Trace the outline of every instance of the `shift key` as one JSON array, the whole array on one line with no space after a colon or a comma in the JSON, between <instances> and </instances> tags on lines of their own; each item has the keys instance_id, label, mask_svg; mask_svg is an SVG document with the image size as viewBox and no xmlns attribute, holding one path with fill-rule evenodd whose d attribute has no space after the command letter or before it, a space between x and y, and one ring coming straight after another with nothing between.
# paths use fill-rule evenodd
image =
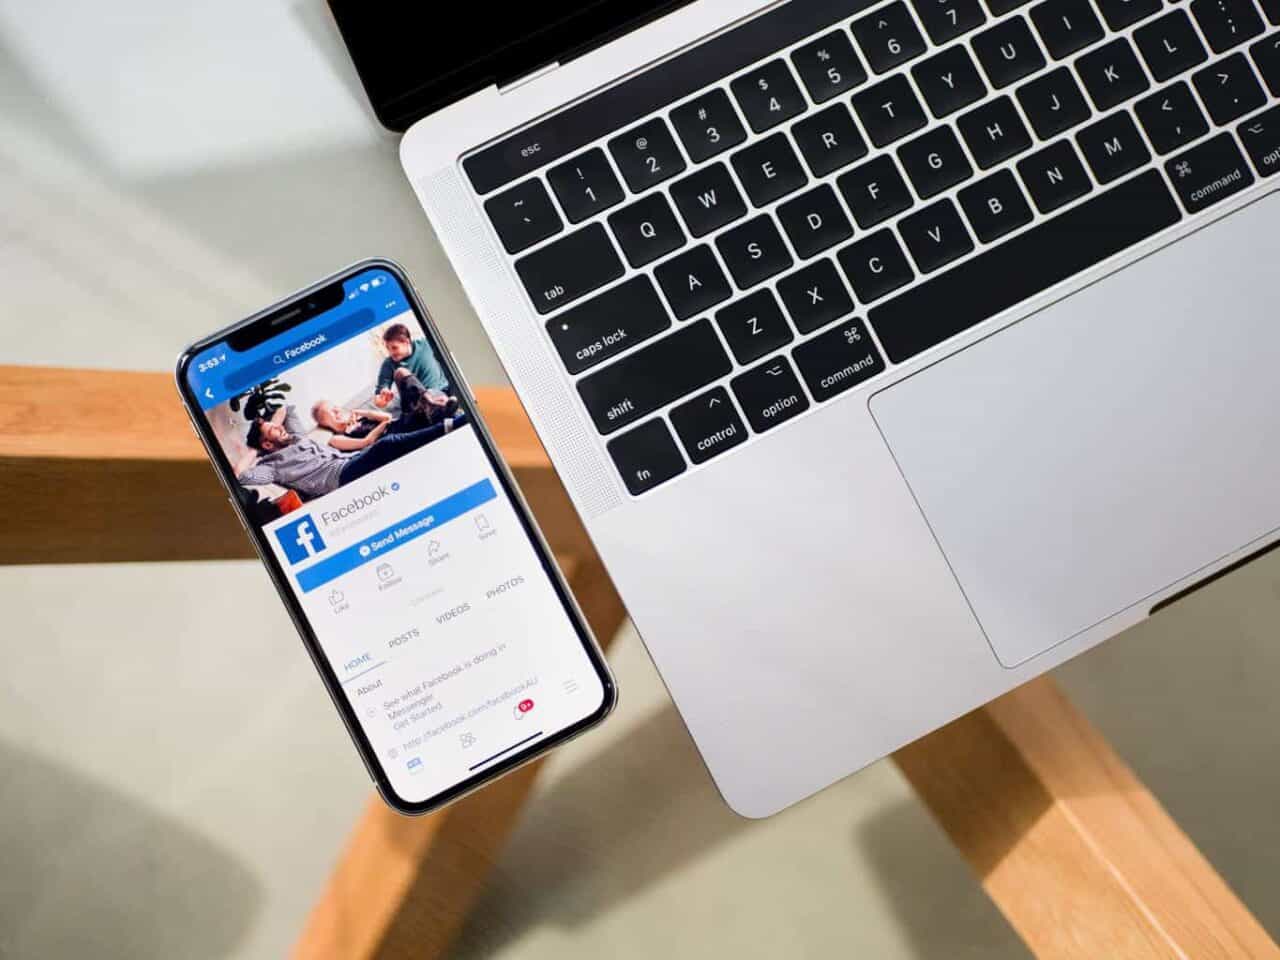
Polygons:
<instances>
[{"instance_id":1,"label":"shift key","mask_svg":"<svg viewBox=\"0 0 1280 960\"><path fill-rule=\"evenodd\" d=\"M579 381L578 390L600 434L609 434L727 374L733 365L708 320L703 319L632 353Z\"/></svg>"},{"instance_id":2,"label":"shift key","mask_svg":"<svg viewBox=\"0 0 1280 960\"><path fill-rule=\"evenodd\" d=\"M516 261L515 267L538 313L545 314L578 298L621 276L624 271L623 265L601 223L595 223L555 241Z\"/></svg>"}]
</instances>

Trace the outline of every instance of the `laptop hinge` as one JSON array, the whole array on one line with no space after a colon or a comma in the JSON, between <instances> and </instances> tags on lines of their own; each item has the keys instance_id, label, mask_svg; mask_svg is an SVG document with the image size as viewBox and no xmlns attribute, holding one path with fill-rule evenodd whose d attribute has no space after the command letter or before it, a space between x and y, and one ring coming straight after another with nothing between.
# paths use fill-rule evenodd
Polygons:
<instances>
[{"instance_id":1,"label":"laptop hinge","mask_svg":"<svg viewBox=\"0 0 1280 960\"><path fill-rule=\"evenodd\" d=\"M511 81L497 85L499 94L503 94L541 77L557 69L561 64L557 61L552 61Z\"/></svg>"}]
</instances>

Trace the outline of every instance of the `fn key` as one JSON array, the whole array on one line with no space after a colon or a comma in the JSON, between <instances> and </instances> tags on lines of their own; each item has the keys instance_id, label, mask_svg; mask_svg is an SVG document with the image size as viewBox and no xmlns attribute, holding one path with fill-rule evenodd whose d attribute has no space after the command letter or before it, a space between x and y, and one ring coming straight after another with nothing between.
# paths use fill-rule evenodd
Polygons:
<instances>
[{"instance_id":1,"label":"fn key","mask_svg":"<svg viewBox=\"0 0 1280 960\"><path fill-rule=\"evenodd\" d=\"M666 425L659 417L611 441L606 445L626 486L632 495L639 495L684 472L685 463Z\"/></svg>"}]
</instances>

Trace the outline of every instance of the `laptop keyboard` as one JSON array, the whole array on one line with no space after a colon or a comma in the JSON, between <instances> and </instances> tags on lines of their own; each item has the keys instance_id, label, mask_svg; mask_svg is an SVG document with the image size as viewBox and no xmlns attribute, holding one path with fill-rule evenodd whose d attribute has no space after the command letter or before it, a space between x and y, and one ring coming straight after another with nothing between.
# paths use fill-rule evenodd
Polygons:
<instances>
[{"instance_id":1,"label":"laptop keyboard","mask_svg":"<svg viewBox=\"0 0 1280 960\"><path fill-rule=\"evenodd\" d=\"M704 44L463 161L488 217L628 490L638 496L1021 302L1280 171L1280 0L888 0L795 0Z\"/></svg>"}]
</instances>

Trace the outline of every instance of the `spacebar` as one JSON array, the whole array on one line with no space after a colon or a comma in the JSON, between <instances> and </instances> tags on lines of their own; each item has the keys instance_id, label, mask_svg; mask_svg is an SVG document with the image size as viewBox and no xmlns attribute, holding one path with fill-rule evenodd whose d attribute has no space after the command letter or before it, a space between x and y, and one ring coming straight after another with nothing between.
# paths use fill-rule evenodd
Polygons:
<instances>
[{"instance_id":1,"label":"spacebar","mask_svg":"<svg viewBox=\"0 0 1280 960\"><path fill-rule=\"evenodd\" d=\"M1158 171L1152 170L1077 206L869 311L869 320L892 362L899 363L1088 268L1177 222L1182 214Z\"/></svg>"}]
</instances>

